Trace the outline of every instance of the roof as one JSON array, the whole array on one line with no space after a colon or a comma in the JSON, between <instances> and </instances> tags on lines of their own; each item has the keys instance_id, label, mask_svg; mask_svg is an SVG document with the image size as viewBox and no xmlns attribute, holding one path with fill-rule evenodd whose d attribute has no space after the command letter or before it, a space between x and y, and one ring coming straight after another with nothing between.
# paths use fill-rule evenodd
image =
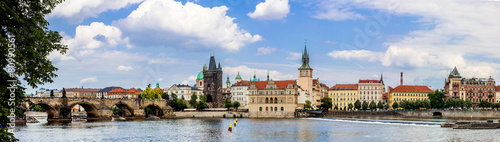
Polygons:
<instances>
[{"instance_id":1,"label":"roof","mask_svg":"<svg viewBox=\"0 0 500 142\"><path fill-rule=\"evenodd\" d=\"M358 83L381 83L381 81L379 80L359 80Z\"/></svg>"},{"instance_id":2,"label":"roof","mask_svg":"<svg viewBox=\"0 0 500 142\"><path fill-rule=\"evenodd\" d=\"M398 86L391 91L394 92L411 92L426 93L433 92L433 90L432 90L426 86L410 85L400 85Z\"/></svg>"},{"instance_id":3,"label":"roof","mask_svg":"<svg viewBox=\"0 0 500 142\"><path fill-rule=\"evenodd\" d=\"M278 87L280 89L285 89L288 85L289 84L296 85L295 82L296 84L295 80L285 80L283 81L273 81ZM270 81L252 81L251 84L253 84L259 89L264 89L266 86Z\"/></svg>"},{"instance_id":4,"label":"roof","mask_svg":"<svg viewBox=\"0 0 500 142\"><path fill-rule=\"evenodd\" d=\"M101 88L65 88L66 92L97 92L101 90Z\"/></svg>"},{"instance_id":5,"label":"roof","mask_svg":"<svg viewBox=\"0 0 500 142\"><path fill-rule=\"evenodd\" d=\"M120 88L122 87L111 86L112 87L107 87L98 91L99 92L108 92L114 89L115 88ZM122 89L123 89L124 88L122 88Z\"/></svg>"},{"instance_id":6,"label":"roof","mask_svg":"<svg viewBox=\"0 0 500 142\"><path fill-rule=\"evenodd\" d=\"M239 73L239 71L237 75L235 78L236 79L242 79Z\"/></svg>"},{"instance_id":7,"label":"roof","mask_svg":"<svg viewBox=\"0 0 500 142\"><path fill-rule=\"evenodd\" d=\"M382 96L383 99L387 99L388 93L384 93Z\"/></svg>"},{"instance_id":8,"label":"roof","mask_svg":"<svg viewBox=\"0 0 500 142\"><path fill-rule=\"evenodd\" d=\"M495 91L500 91L500 86L495 86Z\"/></svg>"},{"instance_id":9,"label":"roof","mask_svg":"<svg viewBox=\"0 0 500 142\"><path fill-rule=\"evenodd\" d=\"M456 67L456 65L450 74L450 76L454 77L455 78L461 78L460 74L457 69Z\"/></svg>"},{"instance_id":10,"label":"roof","mask_svg":"<svg viewBox=\"0 0 500 142\"><path fill-rule=\"evenodd\" d=\"M333 86L329 89L332 90L358 90L358 84L337 84Z\"/></svg>"},{"instance_id":11,"label":"roof","mask_svg":"<svg viewBox=\"0 0 500 142\"><path fill-rule=\"evenodd\" d=\"M250 85L250 81L242 80L232 85L233 86L249 86Z\"/></svg>"},{"instance_id":12,"label":"roof","mask_svg":"<svg viewBox=\"0 0 500 142\"><path fill-rule=\"evenodd\" d=\"M203 71L204 70L200 71L197 77L197 79L203 79L204 75L203 76Z\"/></svg>"}]
</instances>

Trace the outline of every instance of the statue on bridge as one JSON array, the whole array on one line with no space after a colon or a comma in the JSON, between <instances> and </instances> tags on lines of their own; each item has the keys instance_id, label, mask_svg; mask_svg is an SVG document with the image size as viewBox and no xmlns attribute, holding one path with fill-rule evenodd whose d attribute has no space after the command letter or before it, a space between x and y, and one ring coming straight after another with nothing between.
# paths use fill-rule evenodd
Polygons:
<instances>
[{"instance_id":1,"label":"statue on bridge","mask_svg":"<svg viewBox=\"0 0 500 142\"><path fill-rule=\"evenodd\" d=\"M54 91L52 89L50 92L50 97L54 98L52 97L54 97Z\"/></svg>"},{"instance_id":2,"label":"statue on bridge","mask_svg":"<svg viewBox=\"0 0 500 142\"><path fill-rule=\"evenodd\" d=\"M63 88L62 93L62 98L66 98L66 93L65 88Z\"/></svg>"}]
</instances>

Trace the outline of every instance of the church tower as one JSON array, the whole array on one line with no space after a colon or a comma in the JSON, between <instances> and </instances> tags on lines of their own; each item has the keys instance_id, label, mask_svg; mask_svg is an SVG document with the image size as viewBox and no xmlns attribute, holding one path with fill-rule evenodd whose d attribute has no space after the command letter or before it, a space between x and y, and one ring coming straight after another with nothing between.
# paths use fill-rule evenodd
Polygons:
<instances>
[{"instance_id":1,"label":"church tower","mask_svg":"<svg viewBox=\"0 0 500 142\"><path fill-rule=\"evenodd\" d=\"M222 80L222 69L219 62L218 68L215 59L216 58L212 55L210 58L208 69L204 69L203 74L203 86L204 84L203 91L204 94L207 98L207 103L209 107L216 108L220 108L224 107L224 99L222 92L222 85L223 87Z\"/></svg>"},{"instance_id":2,"label":"church tower","mask_svg":"<svg viewBox=\"0 0 500 142\"><path fill-rule=\"evenodd\" d=\"M227 75L226 88L230 88L231 86L231 84L229 80L229 75Z\"/></svg>"},{"instance_id":3,"label":"church tower","mask_svg":"<svg viewBox=\"0 0 500 142\"><path fill-rule=\"evenodd\" d=\"M306 44L302 55L302 66L298 68L298 85L303 89L308 92L309 96L307 99L307 100L311 101L312 104L315 104L314 96L312 88L313 73L313 69L309 66L309 53L308 55Z\"/></svg>"}]
</instances>

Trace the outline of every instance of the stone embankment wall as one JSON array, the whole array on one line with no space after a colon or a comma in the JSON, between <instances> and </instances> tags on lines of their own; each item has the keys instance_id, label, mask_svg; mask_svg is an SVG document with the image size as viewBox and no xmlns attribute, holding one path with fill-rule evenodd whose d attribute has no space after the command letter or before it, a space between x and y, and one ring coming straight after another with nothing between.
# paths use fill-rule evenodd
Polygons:
<instances>
[{"instance_id":1,"label":"stone embankment wall","mask_svg":"<svg viewBox=\"0 0 500 142\"><path fill-rule=\"evenodd\" d=\"M24 114L26 114L26 116L37 117L47 117L47 112L40 112L32 111L28 111Z\"/></svg>"},{"instance_id":2,"label":"stone embankment wall","mask_svg":"<svg viewBox=\"0 0 500 142\"><path fill-rule=\"evenodd\" d=\"M431 117L435 114L437 114L441 113L442 118L443 117L454 117L481 118L500 118L500 111L496 110L423 110L419 111L399 111L397 112L405 116L416 117Z\"/></svg>"},{"instance_id":3,"label":"stone embankment wall","mask_svg":"<svg viewBox=\"0 0 500 142\"><path fill-rule=\"evenodd\" d=\"M364 117L381 116L403 116L403 115L395 111L331 111L327 112L323 112L324 117Z\"/></svg>"},{"instance_id":4,"label":"stone embankment wall","mask_svg":"<svg viewBox=\"0 0 500 142\"><path fill-rule=\"evenodd\" d=\"M193 118L194 115L194 118L223 118L224 113L226 116L226 118L233 118L233 117L235 114L237 118L240 118L240 114L242 114L243 118L248 118L248 113L246 112L241 112L223 111L205 111L201 112L197 111L186 111L182 112L173 112L173 116L170 117L177 118Z\"/></svg>"}]
</instances>

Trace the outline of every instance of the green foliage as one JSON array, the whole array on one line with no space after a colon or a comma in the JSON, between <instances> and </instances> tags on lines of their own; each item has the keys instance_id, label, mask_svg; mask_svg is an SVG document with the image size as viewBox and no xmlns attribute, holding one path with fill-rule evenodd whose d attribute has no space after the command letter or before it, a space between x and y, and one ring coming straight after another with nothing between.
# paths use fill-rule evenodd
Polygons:
<instances>
[{"instance_id":1,"label":"green foliage","mask_svg":"<svg viewBox=\"0 0 500 142\"><path fill-rule=\"evenodd\" d=\"M336 105L335 105L333 110L338 110L338 106Z\"/></svg>"},{"instance_id":2,"label":"green foliage","mask_svg":"<svg viewBox=\"0 0 500 142\"><path fill-rule=\"evenodd\" d=\"M162 94L165 92L163 92L159 89L153 89L151 88L151 84L148 84L148 85L144 91L142 91L141 96L142 98L155 99L162 99Z\"/></svg>"},{"instance_id":3,"label":"green foliage","mask_svg":"<svg viewBox=\"0 0 500 142\"><path fill-rule=\"evenodd\" d=\"M493 104L484 99L482 99L478 105L478 106L484 108L482 109L489 107L493 106L491 105Z\"/></svg>"},{"instance_id":4,"label":"green foliage","mask_svg":"<svg viewBox=\"0 0 500 142\"><path fill-rule=\"evenodd\" d=\"M367 110L369 105L366 101L363 101L362 105L362 109L365 110Z\"/></svg>"},{"instance_id":5,"label":"green foliage","mask_svg":"<svg viewBox=\"0 0 500 142\"><path fill-rule=\"evenodd\" d=\"M230 109L228 108L233 107L233 105L227 98L225 101L225 108L227 108Z\"/></svg>"},{"instance_id":6,"label":"green foliage","mask_svg":"<svg viewBox=\"0 0 500 142\"><path fill-rule=\"evenodd\" d=\"M472 103L470 99L467 99L464 103L464 107L469 108L473 107L472 106Z\"/></svg>"},{"instance_id":7,"label":"green foliage","mask_svg":"<svg viewBox=\"0 0 500 142\"><path fill-rule=\"evenodd\" d=\"M312 109L311 103L308 99L307 101L306 99L304 109Z\"/></svg>"},{"instance_id":8,"label":"green foliage","mask_svg":"<svg viewBox=\"0 0 500 142\"><path fill-rule=\"evenodd\" d=\"M168 100L169 100L169 95L168 94L164 92L165 93L161 93L163 94L161 95L163 99Z\"/></svg>"},{"instance_id":9,"label":"green foliage","mask_svg":"<svg viewBox=\"0 0 500 142\"><path fill-rule=\"evenodd\" d=\"M240 114L240 118L244 117L242 116L244 115Z\"/></svg>"},{"instance_id":10,"label":"green foliage","mask_svg":"<svg viewBox=\"0 0 500 142\"><path fill-rule=\"evenodd\" d=\"M233 114L233 118L236 118L236 116L237 115Z\"/></svg>"},{"instance_id":11,"label":"green foliage","mask_svg":"<svg viewBox=\"0 0 500 142\"><path fill-rule=\"evenodd\" d=\"M223 114L223 118L226 118L226 114Z\"/></svg>"},{"instance_id":12,"label":"green foliage","mask_svg":"<svg viewBox=\"0 0 500 142\"><path fill-rule=\"evenodd\" d=\"M321 106L320 106L323 110L328 111L329 108L330 110L333 106L332 99L327 97L323 98L321 100Z\"/></svg>"},{"instance_id":13,"label":"green foliage","mask_svg":"<svg viewBox=\"0 0 500 142\"><path fill-rule=\"evenodd\" d=\"M361 108L361 102L358 100L356 100L354 104L354 108L358 110L362 109Z\"/></svg>"},{"instance_id":14,"label":"green foliage","mask_svg":"<svg viewBox=\"0 0 500 142\"><path fill-rule=\"evenodd\" d=\"M234 101L236 102L232 102L234 103L232 104L235 109L239 109L237 108L241 105L240 104L238 101Z\"/></svg>"},{"instance_id":15,"label":"green foliage","mask_svg":"<svg viewBox=\"0 0 500 142\"><path fill-rule=\"evenodd\" d=\"M149 114L153 114L153 111L148 107L145 108L146 117L150 116L149 115Z\"/></svg>"},{"instance_id":16,"label":"green foliage","mask_svg":"<svg viewBox=\"0 0 500 142\"><path fill-rule=\"evenodd\" d=\"M202 110L206 108L208 108L208 106L204 100L200 100L197 104L196 109L198 110Z\"/></svg>"},{"instance_id":17,"label":"green foliage","mask_svg":"<svg viewBox=\"0 0 500 142\"><path fill-rule=\"evenodd\" d=\"M35 105L33 108L33 110L38 111L44 111L42 112L46 111L44 108L39 105Z\"/></svg>"},{"instance_id":18,"label":"green foliage","mask_svg":"<svg viewBox=\"0 0 500 142\"><path fill-rule=\"evenodd\" d=\"M428 97L430 101L431 107L432 108L444 108L445 106L445 101L444 103L445 96L444 92L442 92L438 90L434 91L436 92L432 92L428 93Z\"/></svg>"},{"instance_id":19,"label":"green foliage","mask_svg":"<svg viewBox=\"0 0 500 142\"><path fill-rule=\"evenodd\" d=\"M383 105L382 101L379 101L377 104L377 108L381 109L380 110L384 109L384 105Z\"/></svg>"},{"instance_id":20,"label":"green foliage","mask_svg":"<svg viewBox=\"0 0 500 142\"><path fill-rule=\"evenodd\" d=\"M207 101L207 97L204 95L200 95L200 100L199 98L200 102L202 99L205 103Z\"/></svg>"},{"instance_id":21,"label":"green foliage","mask_svg":"<svg viewBox=\"0 0 500 142\"><path fill-rule=\"evenodd\" d=\"M18 141L13 134L8 132L7 125L10 121L7 116L10 115L10 108L14 108L16 116L24 117L20 107L15 107L23 102L29 101L24 96L24 92L25 88L19 83L23 80L29 87L36 88L40 85L53 82L53 78L57 77L56 71L59 69L52 65L52 61L47 57L51 53L56 53L65 54L68 49L66 45L60 44L62 37L57 31L48 30L49 23L45 18L54 8L58 4L62 2L61 0L52 0L48 1L34 0L2 0L0 3L0 42L0 73L0 123L3 127L0 130L0 141ZM15 89L12 101L8 100L11 93L9 88L12 85ZM17 83L6 82L8 80L16 80ZM14 49L9 54L9 46ZM8 38L8 35L13 35L13 38ZM11 75L8 71L12 71Z\"/></svg>"},{"instance_id":22,"label":"green foliage","mask_svg":"<svg viewBox=\"0 0 500 142\"><path fill-rule=\"evenodd\" d=\"M399 106L398 102L394 102L392 106L393 109L395 109L399 108Z\"/></svg>"},{"instance_id":23,"label":"green foliage","mask_svg":"<svg viewBox=\"0 0 500 142\"><path fill-rule=\"evenodd\" d=\"M184 109L187 108L187 104L184 100L180 99L178 99L176 94L174 93L171 94L172 98L171 106L175 111L179 111Z\"/></svg>"},{"instance_id":24,"label":"green foliage","mask_svg":"<svg viewBox=\"0 0 500 142\"><path fill-rule=\"evenodd\" d=\"M351 110L352 110L354 106L352 105L354 104L350 103L348 105L348 109Z\"/></svg>"},{"instance_id":25,"label":"green foliage","mask_svg":"<svg viewBox=\"0 0 500 142\"><path fill-rule=\"evenodd\" d=\"M375 110L377 107L374 101L372 100L369 104L369 106L371 110Z\"/></svg>"},{"instance_id":26,"label":"green foliage","mask_svg":"<svg viewBox=\"0 0 500 142\"><path fill-rule=\"evenodd\" d=\"M118 116L122 116L123 113L121 109L115 106L112 108L113 115Z\"/></svg>"},{"instance_id":27,"label":"green foliage","mask_svg":"<svg viewBox=\"0 0 500 142\"><path fill-rule=\"evenodd\" d=\"M194 109L197 105L197 101L196 100L198 99L196 94L194 93L193 93L190 100L189 99L189 103Z\"/></svg>"}]
</instances>

